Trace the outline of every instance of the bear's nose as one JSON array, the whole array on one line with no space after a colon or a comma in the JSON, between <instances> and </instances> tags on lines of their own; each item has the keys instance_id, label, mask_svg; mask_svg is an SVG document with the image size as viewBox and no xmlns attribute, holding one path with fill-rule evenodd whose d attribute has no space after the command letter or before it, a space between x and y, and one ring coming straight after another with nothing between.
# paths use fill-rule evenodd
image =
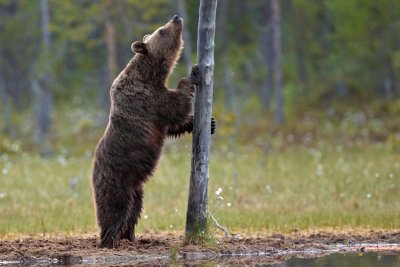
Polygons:
<instances>
[{"instance_id":1,"label":"bear's nose","mask_svg":"<svg viewBox=\"0 0 400 267\"><path fill-rule=\"evenodd\" d=\"M178 16L178 15L174 15L172 19L175 21L178 21L182 19Z\"/></svg>"}]
</instances>

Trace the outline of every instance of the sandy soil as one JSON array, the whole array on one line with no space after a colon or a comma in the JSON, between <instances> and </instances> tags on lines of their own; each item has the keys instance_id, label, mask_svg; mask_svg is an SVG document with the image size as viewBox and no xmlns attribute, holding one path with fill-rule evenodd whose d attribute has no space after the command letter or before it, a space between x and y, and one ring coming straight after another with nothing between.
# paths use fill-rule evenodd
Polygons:
<instances>
[{"instance_id":1,"label":"sandy soil","mask_svg":"<svg viewBox=\"0 0 400 267\"><path fill-rule=\"evenodd\" d=\"M225 258L230 263L237 263L238 258L227 256L231 255L246 254L254 256L261 255L267 262L279 262L291 257L298 252L305 256L304 252L319 252L316 256L329 252L334 248L338 248L337 244L341 244L345 247L358 249L362 251L370 249L372 251L375 247L362 243L375 244L400 244L400 231L371 231L362 233L331 233L327 232L307 233L294 232L288 235L274 234L266 236L246 236L231 238L218 238L215 243L201 246L197 245L182 246L183 235L169 233L163 234L149 234L139 235L134 243L123 241L118 249L99 249L97 237L29 237L0 240L0 266L11 260L26 264L37 259L51 260L59 264L104 263L116 265L120 262L136 262L156 264L161 264L174 261L195 263L204 260L210 261L214 258ZM246 264L246 257L240 257L240 264ZM399 245L389 248L393 250L400 251ZM248 259L254 260L253 256Z\"/></svg>"}]
</instances>

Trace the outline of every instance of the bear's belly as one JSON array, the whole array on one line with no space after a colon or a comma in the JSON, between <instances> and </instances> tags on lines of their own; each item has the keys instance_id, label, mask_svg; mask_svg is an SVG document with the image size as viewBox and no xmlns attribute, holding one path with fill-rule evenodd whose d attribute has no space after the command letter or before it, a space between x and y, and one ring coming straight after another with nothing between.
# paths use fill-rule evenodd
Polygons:
<instances>
[{"instance_id":1,"label":"bear's belly","mask_svg":"<svg viewBox=\"0 0 400 267\"><path fill-rule=\"evenodd\" d=\"M107 180L116 178L127 186L135 186L146 181L152 174L160 157L166 134L166 127L159 127L156 125L151 125L145 133L140 129L132 127L108 127L106 133L100 142L96 152L96 165L100 166L99 170L102 174L95 179L103 179Z\"/></svg>"},{"instance_id":2,"label":"bear's belly","mask_svg":"<svg viewBox=\"0 0 400 267\"><path fill-rule=\"evenodd\" d=\"M128 152L127 159L129 162L126 163L131 167L129 171L133 174L138 177L145 177L151 175L154 170L157 163L160 157L162 149L163 141L158 141L156 146L144 146L146 147L141 146L136 149L134 148Z\"/></svg>"},{"instance_id":3,"label":"bear's belly","mask_svg":"<svg viewBox=\"0 0 400 267\"><path fill-rule=\"evenodd\" d=\"M166 129L159 127L155 127L140 143L137 139L127 152L127 164L130 170L129 171L133 179L146 180L153 172L161 155L162 149L164 142Z\"/></svg>"}]
</instances>

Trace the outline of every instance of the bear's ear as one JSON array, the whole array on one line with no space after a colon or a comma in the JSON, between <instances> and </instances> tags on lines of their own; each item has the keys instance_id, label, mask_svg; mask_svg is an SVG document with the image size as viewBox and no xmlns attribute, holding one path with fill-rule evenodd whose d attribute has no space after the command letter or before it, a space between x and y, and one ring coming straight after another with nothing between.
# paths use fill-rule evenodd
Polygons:
<instances>
[{"instance_id":1,"label":"bear's ear","mask_svg":"<svg viewBox=\"0 0 400 267\"><path fill-rule=\"evenodd\" d=\"M147 47L145 43L138 41L136 42L134 42L131 46L131 50L136 53L139 53L144 55L148 53Z\"/></svg>"}]
</instances>

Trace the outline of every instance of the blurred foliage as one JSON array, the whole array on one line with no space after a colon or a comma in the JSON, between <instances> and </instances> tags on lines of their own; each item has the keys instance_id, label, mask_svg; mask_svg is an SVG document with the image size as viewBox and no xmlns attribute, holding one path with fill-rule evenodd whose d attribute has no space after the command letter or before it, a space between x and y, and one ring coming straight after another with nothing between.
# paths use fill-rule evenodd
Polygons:
<instances>
[{"instance_id":1,"label":"blurred foliage","mask_svg":"<svg viewBox=\"0 0 400 267\"><path fill-rule=\"evenodd\" d=\"M86 107L94 107L100 104L101 92L108 88L106 59L105 26L106 20L110 18L116 29L117 57L118 68L122 69L131 57L130 44L164 23L177 11L176 0L160 0L148 2L135 0L65 1L50 0L50 28L53 42L51 55L40 55L41 40L39 2L23 0L0 0L0 7L0 87L10 99L12 114L34 108L35 93L32 82L40 72L41 62L44 58L49 58L52 66L52 82L51 89L55 94L56 106L79 102ZM283 60L286 114L296 113L298 108L312 103L351 96L368 100L385 96L391 100L399 95L398 82L400 67L400 38L397 33L400 29L400 2L391 0L373 1L356 0L352 1L282 0ZM264 10L266 1L262 0L247 1L229 0L226 22L226 34L218 31L221 20L217 20L215 62L215 98L224 106L227 98L224 86L224 70L229 66L237 104L234 111L240 114L246 104L260 97L268 66L262 56L264 47L262 43L266 21ZM184 22L189 31L193 50L195 50L198 13L198 1L185 1L188 16ZM173 88L186 69L181 63L169 83ZM19 122L14 122L19 134L21 126ZM228 57L227 63L221 60L226 53ZM191 51L194 59L196 51Z\"/></svg>"}]
</instances>

